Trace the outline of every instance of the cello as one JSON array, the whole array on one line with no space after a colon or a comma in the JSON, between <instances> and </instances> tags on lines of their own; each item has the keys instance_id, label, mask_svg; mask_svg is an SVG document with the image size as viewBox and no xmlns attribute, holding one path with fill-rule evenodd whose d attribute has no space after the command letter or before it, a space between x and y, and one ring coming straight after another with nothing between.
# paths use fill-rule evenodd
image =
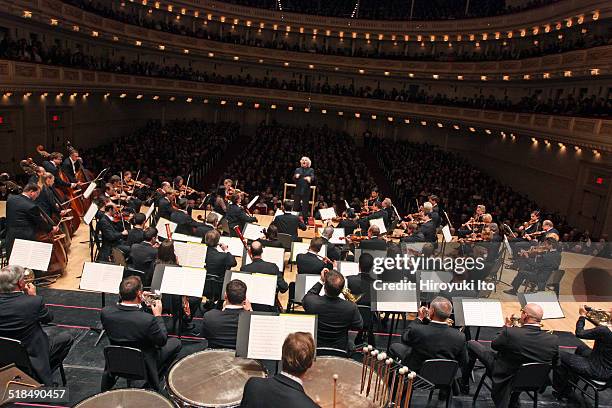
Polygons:
<instances>
[{"instance_id":1,"label":"cello","mask_svg":"<svg viewBox=\"0 0 612 408\"><path fill-rule=\"evenodd\" d=\"M65 271L68 261L67 253L63 243L64 234L57 234L52 231L48 232L39 231L36 236L36 241L51 243L53 247L50 261L46 276L61 276ZM41 215L48 224L54 227L58 226L51 219L47 214L41 211Z\"/></svg>"}]
</instances>

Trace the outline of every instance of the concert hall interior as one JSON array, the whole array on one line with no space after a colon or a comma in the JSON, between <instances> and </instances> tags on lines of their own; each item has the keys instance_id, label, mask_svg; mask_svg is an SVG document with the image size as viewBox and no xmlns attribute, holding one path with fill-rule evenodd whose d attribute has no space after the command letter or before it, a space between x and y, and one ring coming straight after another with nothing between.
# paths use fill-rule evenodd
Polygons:
<instances>
[{"instance_id":1,"label":"concert hall interior","mask_svg":"<svg viewBox=\"0 0 612 408\"><path fill-rule=\"evenodd\" d=\"M352 407L612 407L612 115L612 1L595 0L0 0L0 406L51 407Z\"/></svg>"}]
</instances>

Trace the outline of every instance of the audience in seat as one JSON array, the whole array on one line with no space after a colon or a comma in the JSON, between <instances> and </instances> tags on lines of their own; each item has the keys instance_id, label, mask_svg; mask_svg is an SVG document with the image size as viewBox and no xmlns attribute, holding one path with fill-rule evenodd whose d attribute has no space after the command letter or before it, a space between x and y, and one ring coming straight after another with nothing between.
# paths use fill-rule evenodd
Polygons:
<instances>
[{"instance_id":1,"label":"audience in seat","mask_svg":"<svg viewBox=\"0 0 612 408\"><path fill-rule=\"evenodd\" d=\"M30 283L26 283L24 277L24 268L20 266L9 265L4 267L0 271L0 336L20 341L27 351L33 371L32 375L39 381L47 386L53 386L52 368L57 367L67 357L74 340L68 331L61 331L54 327L50 327L43 329L41 325L53 321L53 315L46 305L43 298L37 295L36 287Z\"/></svg>"},{"instance_id":2,"label":"audience in seat","mask_svg":"<svg viewBox=\"0 0 612 408\"><path fill-rule=\"evenodd\" d=\"M223 310L211 309L203 315L200 332L201 336L207 339L209 348L223 348L236 349L236 344L239 318L242 311L251 311L252 307L247 297L247 287L245 283L239 280L235 279L227 283L224 297Z\"/></svg>"}]
</instances>

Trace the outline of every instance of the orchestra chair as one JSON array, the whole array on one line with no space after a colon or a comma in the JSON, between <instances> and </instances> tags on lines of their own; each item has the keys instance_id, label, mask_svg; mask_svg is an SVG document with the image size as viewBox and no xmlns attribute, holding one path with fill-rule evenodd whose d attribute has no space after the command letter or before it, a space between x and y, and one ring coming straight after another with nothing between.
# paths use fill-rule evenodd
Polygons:
<instances>
[{"instance_id":1,"label":"orchestra chair","mask_svg":"<svg viewBox=\"0 0 612 408\"><path fill-rule=\"evenodd\" d=\"M118 377L126 379L128 389L131 388L134 381L145 381L155 388L151 381L148 381L148 378L145 361L143 352L137 348L109 345L104 348L105 366L104 376L109 375L115 379ZM101 392L107 391L112 388L104 385L105 381L103 381ZM158 377L154 382L159 383Z\"/></svg>"},{"instance_id":2,"label":"orchestra chair","mask_svg":"<svg viewBox=\"0 0 612 408\"><path fill-rule=\"evenodd\" d=\"M573 388L581 393L583 397L587 397L594 401L594 408L598 408L599 404L599 393L612 388L612 379L610 379L606 382L593 380L583 376L577 375L576 379L570 379L569 383ZM588 393L592 389L593 394ZM580 385L581 383L585 384L581 387Z\"/></svg>"},{"instance_id":3,"label":"orchestra chair","mask_svg":"<svg viewBox=\"0 0 612 408\"><path fill-rule=\"evenodd\" d=\"M32 368L28 353L22 342L17 340L3 337L0 337L0 367L4 367L11 364L15 364L15 366L29 375L39 380ZM65 387L67 383L63 364L62 362L50 368L52 373L59 370L63 386Z\"/></svg>"},{"instance_id":4,"label":"orchestra chair","mask_svg":"<svg viewBox=\"0 0 612 408\"><path fill-rule=\"evenodd\" d=\"M282 233L278 233L278 239L283 246L284 249L289 252L291 251L292 241L292 237L290 234Z\"/></svg>"},{"instance_id":5,"label":"orchestra chair","mask_svg":"<svg viewBox=\"0 0 612 408\"><path fill-rule=\"evenodd\" d=\"M316 356L330 356L334 357L347 358L349 357L349 353L345 350L337 349L338 348L324 347L317 347L316 350Z\"/></svg>"},{"instance_id":6,"label":"orchestra chair","mask_svg":"<svg viewBox=\"0 0 612 408\"><path fill-rule=\"evenodd\" d=\"M565 274L565 270L559 269L552 272L546 284L546 288L548 289L549 288L555 292L558 298L560 295L560 283L563 278Z\"/></svg>"},{"instance_id":7,"label":"orchestra chair","mask_svg":"<svg viewBox=\"0 0 612 408\"><path fill-rule=\"evenodd\" d=\"M457 361L445 359L431 359L425 361L419 371L419 376L433 384L429 394L428 403L432 400L433 393L436 389L447 391L446 406L448 408L451 404L453 392L453 386L459 366Z\"/></svg>"},{"instance_id":8,"label":"orchestra chair","mask_svg":"<svg viewBox=\"0 0 612 408\"><path fill-rule=\"evenodd\" d=\"M526 363L521 366L512 379L511 392L510 400L514 397L518 398L523 391L533 400L533 408L537 408L538 404L538 391L544 387L549 383L549 374L552 368L551 364L545 363ZM485 381L487 377L490 379L490 373L484 372L478 385L472 401L472 406L475 407L479 393L483 385L491 392L491 387Z\"/></svg>"},{"instance_id":9,"label":"orchestra chair","mask_svg":"<svg viewBox=\"0 0 612 408\"><path fill-rule=\"evenodd\" d=\"M127 264L125 254L120 248L116 247L112 249L111 254L115 265L126 266Z\"/></svg>"}]
</instances>

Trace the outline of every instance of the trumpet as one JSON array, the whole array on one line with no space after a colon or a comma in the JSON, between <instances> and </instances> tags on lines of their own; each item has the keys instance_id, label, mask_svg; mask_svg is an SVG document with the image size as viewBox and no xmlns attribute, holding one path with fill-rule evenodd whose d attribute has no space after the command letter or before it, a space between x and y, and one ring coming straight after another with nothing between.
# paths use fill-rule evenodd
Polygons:
<instances>
[{"instance_id":1,"label":"trumpet","mask_svg":"<svg viewBox=\"0 0 612 408\"><path fill-rule=\"evenodd\" d=\"M358 295L354 295L351 290L347 287L345 287L342 291L343 296L344 294L345 299L353 303L358 303L361 298L363 295L364 294Z\"/></svg>"},{"instance_id":2,"label":"trumpet","mask_svg":"<svg viewBox=\"0 0 612 408\"><path fill-rule=\"evenodd\" d=\"M611 313L602 309L597 309L587 306L583 307L587 311L586 318L588 320L592 323L597 326L612 326L612 318Z\"/></svg>"},{"instance_id":3,"label":"trumpet","mask_svg":"<svg viewBox=\"0 0 612 408\"><path fill-rule=\"evenodd\" d=\"M149 292L147 291L143 292L142 299L143 303L148 307L153 307L154 303L158 300L162 300L162 295L159 290L155 290L155 292Z\"/></svg>"}]
</instances>

